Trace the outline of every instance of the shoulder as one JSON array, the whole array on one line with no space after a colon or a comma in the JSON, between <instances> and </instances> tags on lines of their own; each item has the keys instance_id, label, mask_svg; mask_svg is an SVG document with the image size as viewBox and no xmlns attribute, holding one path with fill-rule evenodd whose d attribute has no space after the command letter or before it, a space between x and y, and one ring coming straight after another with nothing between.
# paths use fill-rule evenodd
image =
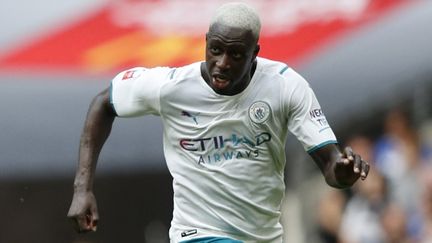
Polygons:
<instances>
[{"instance_id":1,"label":"shoulder","mask_svg":"<svg viewBox=\"0 0 432 243\"><path fill-rule=\"evenodd\" d=\"M258 69L260 71L268 75L280 76L284 73L289 69L289 66L286 64L282 62L277 61L268 59L261 57L257 57Z\"/></svg>"},{"instance_id":2,"label":"shoulder","mask_svg":"<svg viewBox=\"0 0 432 243\"><path fill-rule=\"evenodd\" d=\"M196 62L191 64L180 67L172 68L170 71L169 75L169 79L175 82L179 82L188 79L201 77L200 68L201 62Z\"/></svg>"},{"instance_id":3,"label":"shoulder","mask_svg":"<svg viewBox=\"0 0 432 243\"><path fill-rule=\"evenodd\" d=\"M113 81L126 80L135 79L141 76L143 72L144 72L148 69L144 67L135 67L133 68L127 69L117 73L113 79Z\"/></svg>"},{"instance_id":4,"label":"shoulder","mask_svg":"<svg viewBox=\"0 0 432 243\"><path fill-rule=\"evenodd\" d=\"M136 67L125 70L120 72L114 77L112 81L116 83L120 81L145 81L149 80L161 82L165 83L174 82L174 83L185 78L193 76L197 74L199 70L199 63L193 63L188 65L179 67L154 67L150 68L146 67Z\"/></svg>"},{"instance_id":5,"label":"shoulder","mask_svg":"<svg viewBox=\"0 0 432 243\"><path fill-rule=\"evenodd\" d=\"M167 77L172 69L173 68L167 67L155 67L151 68L143 67L135 67L120 72L115 76L113 80L114 82L118 81L122 81L137 80L144 78L144 79L150 77L154 78L163 79Z\"/></svg>"},{"instance_id":6,"label":"shoulder","mask_svg":"<svg viewBox=\"0 0 432 243\"><path fill-rule=\"evenodd\" d=\"M287 86L293 87L300 86L308 87L309 85L307 81L295 70L293 68L282 62L259 57L257 59L258 63L259 71L263 77L267 79L274 80L278 80L282 83Z\"/></svg>"}]
</instances>

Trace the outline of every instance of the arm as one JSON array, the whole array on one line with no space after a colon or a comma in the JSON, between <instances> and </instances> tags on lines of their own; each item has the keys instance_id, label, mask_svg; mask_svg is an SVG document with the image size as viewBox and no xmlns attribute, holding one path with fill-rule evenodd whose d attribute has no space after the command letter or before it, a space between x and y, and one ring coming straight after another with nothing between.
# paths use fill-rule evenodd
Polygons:
<instances>
[{"instance_id":1,"label":"arm","mask_svg":"<svg viewBox=\"0 0 432 243\"><path fill-rule=\"evenodd\" d=\"M359 177L363 180L367 177L370 168L369 164L365 161L361 159L360 155L354 153L350 147L346 147L343 152L339 148L336 144L329 144L311 153L311 156L320 169L324 176L328 185L338 188L346 188L351 186L357 181Z\"/></svg>"},{"instance_id":2,"label":"arm","mask_svg":"<svg viewBox=\"0 0 432 243\"><path fill-rule=\"evenodd\" d=\"M89 108L83 131L81 135L79 151L79 164L76 172L74 184L74 193L71 205L68 213L68 217L72 222L75 229L79 232L95 231L98 218L98 213L96 201L93 191L93 181L98 157L103 145L111 132L112 125L116 115L110 103L109 90L108 88L97 95L93 100Z\"/></svg>"}]
</instances>

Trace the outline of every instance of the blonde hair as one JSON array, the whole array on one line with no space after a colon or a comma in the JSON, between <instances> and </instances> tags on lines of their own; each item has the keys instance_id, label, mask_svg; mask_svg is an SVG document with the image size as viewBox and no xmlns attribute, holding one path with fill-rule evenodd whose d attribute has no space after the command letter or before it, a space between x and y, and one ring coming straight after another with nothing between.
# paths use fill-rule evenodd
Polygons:
<instances>
[{"instance_id":1,"label":"blonde hair","mask_svg":"<svg viewBox=\"0 0 432 243\"><path fill-rule=\"evenodd\" d=\"M211 20L210 24L210 28L216 24L224 25L224 26L240 28L246 30L250 30L255 38L258 40L260 32L261 26L261 22L258 14L255 9L244 3L238 2L234 2L232 3L228 3L223 5L217 9L215 14Z\"/></svg>"}]
</instances>

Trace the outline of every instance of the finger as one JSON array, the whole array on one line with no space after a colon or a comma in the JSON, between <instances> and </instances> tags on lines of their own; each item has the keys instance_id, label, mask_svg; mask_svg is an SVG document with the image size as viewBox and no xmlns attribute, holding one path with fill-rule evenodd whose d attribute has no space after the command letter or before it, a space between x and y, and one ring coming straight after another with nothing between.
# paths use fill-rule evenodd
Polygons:
<instances>
[{"instance_id":1,"label":"finger","mask_svg":"<svg viewBox=\"0 0 432 243\"><path fill-rule=\"evenodd\" d=\"M91 230L94 232L98 231L97 230L98 219L97 221L96 219L92 221Z\"/></svg>"},{"instance_id":2,"label":"finger","mask_svg":"<svg viewBox=\"0 0 432 243\"><path fill-rule=\"evenodd\" d=\"M354 173L358 174L359 173L360 173L362 166L362 161L360 156L356 154L355 156L354 154L354 162L353 169Z\"/></svg>"},{"instance_id":3,"label":"finger","mask_svg":"<svg viewBox=\"0 0 432 243\"><path fill-rule=\"evenodd\" d=\"M92 231L96 231L97 229L98 218L96 216L88 214L86 217L87 219L87 227L88 227L87 229Z\"/></svg>"},{"instance_id":4,"label":"finger","mask_svg":"<svg viewBox=\"0 0 432 243\"><path fill-rule=\"evenodd\" d=\"M99 218L98 209L97 211L97 207L95 204L91 209L91 229L92 231L96 231L97 230L97 226Z\"/></svg>"},{"instance_id":5,"label":"finger","mask_svg":"<svg viewBox=\"0 0 432 243\"><path fill-rule=\"evenodd\" d=\"M350 161L348 158L342 157L341 158L340 162L345 165L348 165Z\"/></svg>"},{"instance_id":6,"label":"finger","mask_svg":"<svg viewBox=\"0 0 432 243\"><path fill-rule=\"evenodd\" d=\"M86 214L86 231L96 231L97 225L97 220L95 220L91 214Z\"/></svg>"},{"instance_id":7,"label":"finger","mask_svg":"<svg viewBox=\"0 0 432 243\"><path fill-rule=\"evenodd\" d=\"M87 232L91 230L91 220L88 219L92 219L90 218L92 217L87 214L79 218L80 233L82 233Z\"/></svg>"},{"instance_id":8,"label":"finger","mask_svg":"<svg viewBox=\"0 0 432 243\"><path fill-rule=\"evenodd\" d=\"M345 165L348 165L350 161L349 160L346 156L344 151L343 155L341 152L340 156L340 160L337 162Z\"/></svg>"},{"instance_id":9,"label":"finger","mask_svg":"<svg viewBox=\"0 0 432 243\"><path fill-rule=\"evenodd\" d=\"M361 172L360 176L362 180L365 180L369 173L370 167L369 163L365 161L362 160L361 167Z\"/></svg>"},{"instance_id":10,"label":"finger","mask_svg":"<svg viewBox=\"0 0 432 243\"><path fill-rule=\"evenodd\" d=\"M77 215L73 217L70 217L70 220L75 230L79 233L83 233L88 231L88 229L86 217L85 215Z\"/></svg>"},{"instance_id":11,"label":"finger","mask_svg":"<svg viewBox=\"0 0 432 243\"><path fill-rule=\"evenodd\" d=\"M86 220L86 225L85 223L86 229L90 229L92 224L92 215L90 214L86 214L85 218Z\"/></svg>"},{"instance_id":12,"label":"finger","mask_svg":"<svg viewBox=\"0 0 432 243\"><path fill-rule=\"evenodd\" d=\"M345 147L344 151L345 159L346 157L349 161L353 161L354 159L354 153L351 147L347 146L348 147Z\"/></svg>"}]
</instances>

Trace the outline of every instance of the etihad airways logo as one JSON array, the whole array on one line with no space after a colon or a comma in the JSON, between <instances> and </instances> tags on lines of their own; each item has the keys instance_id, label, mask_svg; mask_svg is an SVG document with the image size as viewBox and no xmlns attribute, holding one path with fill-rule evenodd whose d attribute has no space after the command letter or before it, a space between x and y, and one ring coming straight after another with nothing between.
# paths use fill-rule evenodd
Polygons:
<instances>
[{"instance_id":1,"label":"etihad airways logo","mask_svg":"<svg viewBox=\"0 0 432 243\"><path fill-rule=\"evenodd\" d=\"M188 138L180 139L179 144L182 149L191 152L204 152L204 154L197 155L197 164L213 164L224 161L245 158L252 158L260 156L260 150L256 147L271 141L271 133L264 132L251 137L243 136L235 134L227 137L222 135L192 139Z\"/></svg>"}]
</instances>

